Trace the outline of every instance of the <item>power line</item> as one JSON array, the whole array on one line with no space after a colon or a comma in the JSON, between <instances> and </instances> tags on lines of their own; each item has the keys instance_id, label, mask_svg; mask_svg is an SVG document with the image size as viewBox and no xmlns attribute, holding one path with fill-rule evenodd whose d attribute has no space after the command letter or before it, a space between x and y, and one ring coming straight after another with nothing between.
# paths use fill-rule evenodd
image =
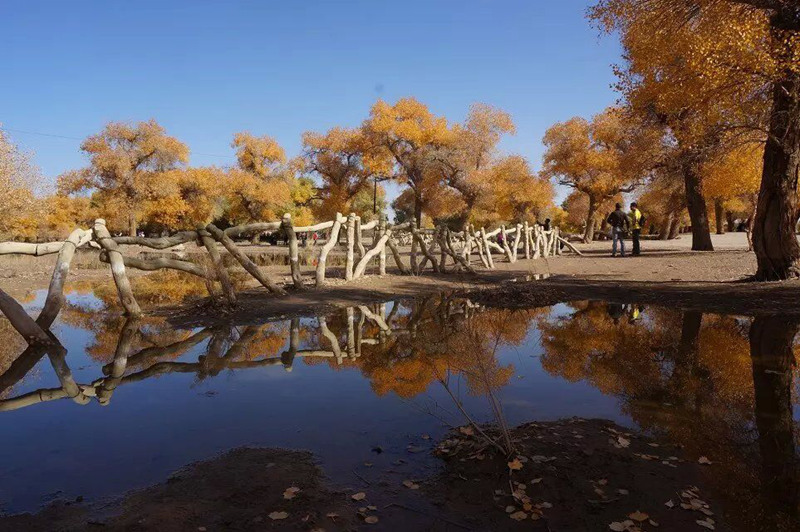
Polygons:
<instances>
[{"instance_id":1,"label":"power line","mask_svg":"<svg viewBox=\"0 0 800 532\"><path fill-rule=\"evenodd\" d=\"M63 135L39 132L25 130L0 127L0 131L10 132L34 135L48 137L82 141L83 139L81 138ZM225 158L229 158L232 156L228 155L213 154L193 151L189 151L195 155L200 155L212 157Z\"/></svg>"}]
</instances>

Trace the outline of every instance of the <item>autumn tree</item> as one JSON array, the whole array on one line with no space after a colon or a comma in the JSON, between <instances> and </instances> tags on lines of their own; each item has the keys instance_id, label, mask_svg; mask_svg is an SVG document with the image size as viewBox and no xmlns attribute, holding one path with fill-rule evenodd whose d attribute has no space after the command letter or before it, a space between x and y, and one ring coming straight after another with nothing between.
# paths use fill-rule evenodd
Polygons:
<instances>
[{"instance_id":1,"label":"autumn tree","mask_svg":"<svg viewBox=\"0 0 800 532\"><path fill-rule=\"evenodd\" d=\"M442 172L436 165L435 152L453 143L454 133L444 117L435 116L425 105L413 98L402 98L392 105L380 100L373 105L369 117L362 126L368 141L378 152L376 158L385 157L393 167L393 177L400 183L408 186L413 204L414 222L421 227L422 216L426 203L434 202L441 191Z\"/></svg>"},{"instance_id":2,"label":"autumn tree","mask_svg":"<svg viewBox=\"0 0 800 532\"><path fill-rule=\"evenodd\" d=\"M372 181L387 177L392 170L388 158L378 156L377 150L373 149L370 140L361 128L345 128L335 127L323 134L308 132L303 134L303 152L302 157L305 172L318 178L321 182L318 190L320 203L317 208L318 216L323 219L332 218L337 212L342 213L351 212L356 196L369 189Z\"/></svg>"},{"instance_id":3,"label":"autumn tree","mask_svg":"<svg viewBox=\"0 0 800 532\"><path fill-rule=\"evenodd\" d=\"M126 212L129 235L135 236L137 231L137 220L150 193L149 187L158 186L158 182L151 179L153 175L172 169L188 161L189 150L186 145L175 138L167 135L165 129L154 120L134 124L111 122L98 134L88 137L81 145L81 149L90 159L89 167L68 172L59 177L59 190L67 194L87 190L101 191L103 198L116 204Z\"/></svg>"},{"instance_id":4,"label":"autumn tree","mask_svg":"<svg viewBox=\"0 0 800 532\"><path fill-rule=\"evenodd\" d=\"M225 192L228 205L227 216L230 222L235 224L278 219L293 206L292 189L296 180L293 169L287 162L285 151L275 140L267 136L258 137L246 132L235 134L232 146L236 151L238 167L230 170Z\"/></svg>"},{"instance_id":5,"label":"autumn tree","mask_svg":"<svg viewBox=\"0 0 800 532\"><path fill-rule=\"evenodd\" d=\"M158 174L151 175L147 179L158 181L147 187L152 191L143 209L143 220L161 229L183 230L193 229L199 224L205 225L221 214L223 209L221 185L225 179L225 171L215 167L189 167L171 170Z\"/></svg>"},{"instance_id":6,"label":"autumn tree","mask_svg":"<svg viewBox=\"0 0 800 532\"><path fill-rule=\"evenodd\" d=\"M595 217L599 208L604 202L620 193L630 192L645 179L653 163L654 151L659 145L658 131L634 120L621 109L612 107L593 117L591 121L578 117L551 126L545 134L543 141L545 148L543 175L555 179L558 184L572 188L586 195L588 199L588 204L584 242L593 240Z\"/></svg>"},{"instance_id":7,"label":"autumn tree","mask_svg":"<svg viewBox=\"0 0 800 532\"><path fill-rule=\"evenodd\" d=\"M709 159L701 168L703 177L704 194L715 203L715 217L717 233L722 235L726 212L742 212L751 221L755 210L758 191L760 186L764 147L761 143L751 143L732 148ZM733 226L728 228L733 231Z\"/></svg>"},{"instance_id":8,"label":"autumn tree","mask_svg":"<svg viewBox=\"0 0 800 532\"><path fill-rule=\"evenodd\" d=\"M0 128L0 213L0 236L7 238L31 237L35 234L39 208L35 196L42 184L42 179L39 169L33 164L31 155L21 151L18 147L11 142L4 132Z\"/></svg>"},{"instance_id":9,"label":"autumn tree","mask_svg":"<svg viewBox=\"0 0 800 532\"><path fill-rule=\"evenodd\" d=\"M664 119L673 130L691 172L704 160L705 147L715 149L722 136L734 131L762 131L765 147L757 212L754 225L754 245L758 262L757 279L782 279L800 276L800 249L794 231L798 213L797 184L800 160L800 13L795 0L601 0L589 13L606 30L619 32L625 51L626 64L618 69L621 91L632 105ZM702 199L700 182L696 177L685 173L687 200L694 226L700 213L696 203Z\"/></svg>"}]
</instances>

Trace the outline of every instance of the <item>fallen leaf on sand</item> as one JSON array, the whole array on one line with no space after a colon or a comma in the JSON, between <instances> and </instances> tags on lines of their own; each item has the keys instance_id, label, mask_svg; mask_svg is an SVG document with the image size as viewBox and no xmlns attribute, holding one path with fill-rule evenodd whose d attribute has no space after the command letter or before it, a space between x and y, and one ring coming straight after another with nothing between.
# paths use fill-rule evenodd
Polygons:
<instances>
[{"instance_id":1,"label":"fallen leaf on sand","mask_svg":"<svg viewBox=\"0 0 800 532\"><path fill-rule=\"evenodd\" d=\"M698 463L700 464L707 465L711 465L712 463L707 457L703 456L702 456L698 459Z\"/></svg>"},{"instance_id":2,"label":"fallen leaf on sand","mask_svg":"<svg viewBox=\"0 0 800 532\"><path fill-rule=\"evenodd\" d=\"M616 532L623 532L626 530L627 526L621 522L613 522L609 524L609 529Z\"/></svg>"},{"instance_id":3,"label":"fallen leaf on sand","mask_svg":"<svg viewBox=\"0 0 800 532\"><path fill-rule=\"evenodd\" d=\"M339 514L334 512L333 512L326 514L327 515L325 516L331 519L335 519L339 517Z\"/></svg>"},{"instance_id":4,"label":"fallen leaf on sand","mask_svg":"<svg viewBox=\"0 0 800 532\"><path fill-rule=\"evenodd\" d=\"M283 511L274 511L276 512L271 512L268 516L270 519L275 520L282 520L287 518L289 514L287 512Z\"/></svg>"},{"instance_id":5,"label":"fallen leaf on sand","mask_svg":"<svg viewBox=\"0 0 800 532\"><path fill-rule=\"evenodd\" d=\"M621 436L618 436L617 441L619 446L623 448L627 448L630 444L630 440L625 438Z\"/></svg>"},{"instance_id":6,"label":"fallen leaf on sand","mask_svg":"<svg viewBox=\"0 0 800 532\"><path fill-rule=\"evenodd\" d=\"M617 492L622 495L628 495L629 493L630 492L626 489L618 489Z\"/></svg>"},{"instance_id":7,"label":"fallen leaf on sand","mask_svg":"<svg viewBox=\"0 0 800 532\"><path fill-rule=\"evenodd\" d=\"M459 430L462 434L467 435L469 436L474 435L474 431L472 427L470 426L463 426L459 428Z\"/></svg>"},{"instance_id":8,"label":"fallen leaf on sand","mask_svg":"<svg viewBox=\"0 0 800 532\"><path fill-rule=\"evenodd\" d=\"M410 480L405 480L401 483L409 489L414 490L419 489L420 486L416 483Z\"/></svg>"},{"instance_id":9,"label":"fallen leaf on sand","mask_svg":"<svg viewBox=\"0 0 800 532\"><path fill-rule=\"evenodd\" d=\"M363 492L359 492L351 496L352 499L356 501L358 501L362 500L366 498L366 494Z\"/></svg>"},{"instance_id":10,"label":"fallen leaf on sand","mask_svg":"<svg viewBox=\"0 0 800 532\"><path fill-rule=\"evenodd\" d=\"M628 515L629 518L635 521L642 522L648 519L649 515L638 510L637 511L632 513Z\"/></svg>"},{"instance_id":11,"label":"fallen leaf on sand","mask_svg":"<svg viewBox=\"0 0 800 532\"><path fill-rule=\"evenodd\" d=\"M373 511L377 510L377 506L372 505L368 505L367 508L369 510Z\"/></svg>"},{"instance_id":12,"label":"fallen leaf on sand","mask_svg":"<svg viewBox=\"0 0 800 532\"><path fill-rule=\"evenodd\" d=\"M707 518L703 520L696 520L696 523L701 526L710 530L715 530L714 524L713 520Z\"/></svg>"},{"instance_id":13,"label":"fallen leaf on sand","mask_svg":"<svg viewBox=\"0 0 800 532\"><path fill-rule=\"evenodd\" d=\"M532 480L531 483L534 484L540 483L542 480L542 478L536 478Z\"/></svg>"},{"instance_id":14,"label":"fallen leaf on sand","mask_svg":"<svg viewBox=\"0 0 800 532\"><path fill-rule=\"evenodd\" d=\"M522 469L523 465L519 458L516 458L510 462L508 462L508 466L511 471L515 471L520 470Z\"/></svg>"},{"instance_id":15,"label":"fallen leaf on sand","mask_svg":"<svg viewBox=\"0 0 800 532\"><path fill-rule=\"evenodd\" d=\"M369 516L364 519L365 523L372 524L374 524L378 522L379 520L380 519L376 516Z\"/></svg>"},{"instance_id":16,"label":"fallen leaf on sand","mask_svg":"<svg viewBox=\"0 0 800 532\"><path fill-rule=\"evenodd\" d=\"M287 500L293 499L296 495L297 493L301 491L300 488L296 487L290 487L285 490L283 494L283 498Z\"/></svg>"},{"instance_id":17,"label":"fallen leaf on sand","mask_svg":"<svg viewBox=\"0 0 800 532\"><path fill-rule=\"evenodd\" d=\"M675 505L673 501L672 500L668 500L665 504L668 508L673 508Z\"/></svg>"},{"instance_id":18,"label":"fallen leaf on sand","mask_svg":"<svg viewBox=\"0 0 800 532\"><path fill-rule=\"evenodd\" d=\"M651 519L648 521L651 526L658 527L659 525L659 523Z\"/></svg>"},{"instance_id":19,"label":"fallen leaf on sand","mask_svg":"<svg viewBox=\"0 0 800 532\"><path fill-rule=\"evenodd\" d=\"M526 519L528 517L527 513L526 513L522 511L518 511L518 512L513 513L509 516L513 519L517 521L521 521Z\"/></svg>"},{"instance_id":20,"label":"fallen leaf on sand","mask_svg":"<svg viewBox=\"0 0 800 532\"><path fill-rule=\"evenodd\" d=\"M517 509L513 506L510 505L506 507L505 511L510 514L511 513L512 513Z\"/></svg>"}]
</instances>

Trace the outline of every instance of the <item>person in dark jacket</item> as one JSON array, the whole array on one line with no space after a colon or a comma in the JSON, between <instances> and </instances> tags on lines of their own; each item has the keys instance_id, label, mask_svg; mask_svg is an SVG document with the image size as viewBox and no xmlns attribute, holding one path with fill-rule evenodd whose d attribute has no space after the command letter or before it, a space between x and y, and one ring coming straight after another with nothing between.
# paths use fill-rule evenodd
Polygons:
<instances>
[{"instance_id":1,"label":"person in dark jacket","mask_svg":"<svg viewBox=\"0 0 800 532\"><path fill-rule=\"evenodd\" d=\"M617 241L619 241L621 253L621 257L625 257L625 245L623 237L630 227L630 221L627 215L622 209L622 205L618 202L615 207L615 211L608 216L607 221L611 227L612 239L612 257L616 256L617 250Z\"/></svg>"}]
</instances>

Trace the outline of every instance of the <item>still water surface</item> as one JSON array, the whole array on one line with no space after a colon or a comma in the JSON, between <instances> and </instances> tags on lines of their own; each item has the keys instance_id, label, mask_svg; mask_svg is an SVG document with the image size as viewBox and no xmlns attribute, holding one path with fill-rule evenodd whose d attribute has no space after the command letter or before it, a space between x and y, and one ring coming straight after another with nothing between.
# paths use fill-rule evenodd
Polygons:
<instances>
[{"instance_id":1,"label":"still water surface","mask_svg":"<svg viewBox=\"0 0 800 532\"><path fill-rule=\"evenodd\" d=\"M685 446L687 458L710 457L715 465L705 469L709 485L717 487L727 514L768 511L797 513L796 445L798 424L793 412L796 389L792 319L750 318L596 302L582 302L522 310L486 309L460 298L443 295L350 308L328 314L250 325L177 330L162 317L130 322L106 310L103 298L87 290L74 294L52 330L67 351L63 357L45 355L18 381L0 376L0 504L5 512L30 511L56 498L104 499L159 482L183 465L241 445L306 449L315 453L327 475L336 483L353 483L353 471L373 457L377 446L390 457L409 458L408 447L439 439L451 426L465 423L461 408L477 421L494 420L486 392L496 395L509 424L574 416L609 419ZM0 330L0 352L7 361L21 348L10 331ZM414 455L413 465L420 473L437 471L436 459L422 451ZM26 307L33 313L43 305L44 292L33 294ZM751 350L753 342L770 351L765 354Z\"/></svg>"}]
</instances>

